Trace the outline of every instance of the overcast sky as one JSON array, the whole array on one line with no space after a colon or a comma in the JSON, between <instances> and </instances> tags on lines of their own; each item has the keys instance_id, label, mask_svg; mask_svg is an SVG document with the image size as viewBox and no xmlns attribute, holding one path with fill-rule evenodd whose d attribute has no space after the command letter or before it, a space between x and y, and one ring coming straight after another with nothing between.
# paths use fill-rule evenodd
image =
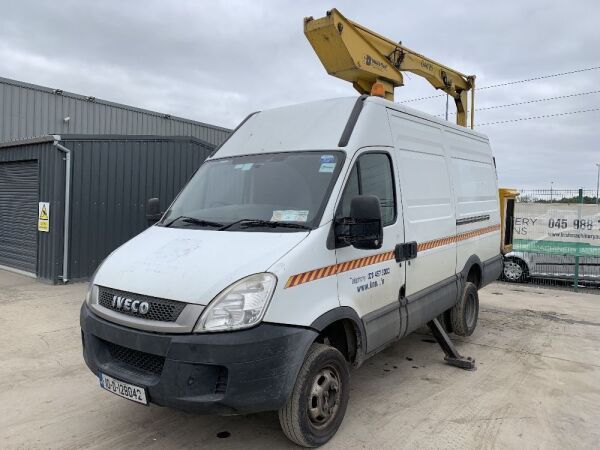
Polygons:
<instances>
[{"instance_id":1,"label":"overcast sky","mask_svg":"<svg viewBox=\"0 0 600 450\"><path fill-rule=\"evenodd\" d=\"M3 2L0 18L0 76L56 88L233 128L247 113L282 105L356 94L350 84L327 75L302 32L303 16L321 17L333 5L351 19L462 72L477 75L478 86L600 66L600 3L593 0L575 0L568 2L521 0L454 2L428 0L363 2L338 0L334 5L328 2L270 1L93 1L71 0L39 1L22 0ZM600 111L562 117L478 127L490 137L502 186L524 188L557 188L596 188L596 162L600 162ZM475 99L479 108L600 89L600 69L576 74L481 91ZM476 124L600 107L600 93L476 113ZM407 74L404 87L396 89L396 101L437 94L427 83L414 75ZM431 114L444 114L445 97L408 104Z\"/></svg>"}]
</instances>

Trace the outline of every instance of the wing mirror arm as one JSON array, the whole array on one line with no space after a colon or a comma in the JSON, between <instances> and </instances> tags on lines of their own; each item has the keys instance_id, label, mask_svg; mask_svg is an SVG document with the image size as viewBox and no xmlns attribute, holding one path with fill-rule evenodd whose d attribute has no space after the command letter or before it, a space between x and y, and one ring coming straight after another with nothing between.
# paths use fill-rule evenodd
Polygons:
<instances>
[{"instance_id":1,"label":"wing mirror arm","mask_svg":"<svg viewBox=\"0 0 600 450\"><path fill-rule=\"evenodd\" d=\"M160 208L160 200L157 198L151 198L147 200L146 211L146 217L149 224L153 224L159 221L162 217L163 213Z\"/></svg>"}]
</instances>

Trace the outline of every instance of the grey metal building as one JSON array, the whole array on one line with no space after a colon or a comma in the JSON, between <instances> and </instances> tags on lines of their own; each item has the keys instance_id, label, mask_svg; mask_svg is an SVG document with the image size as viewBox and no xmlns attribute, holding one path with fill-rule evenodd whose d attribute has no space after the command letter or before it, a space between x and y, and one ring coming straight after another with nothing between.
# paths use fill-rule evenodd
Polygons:
<instances>
[{"instance_id":1,"label":"grey metal building","mask_svg":"<svg viewBox=\"0 0 600 450\"><path fill-rule=\"evenodd\" d=\"M215 145L193 137L82 135L50 135L32 139L0 144L0 266L23 272L52 283L88 278L103 259L114 249L147 227L146 202L148 198L159 197L163 211L203 161L214 150Z\"/></svg>"},{"instance_id":2,"label":"grey metal building","mask_svg":"<svg viewBox=\"0 0 600 450\"><path fill-rule=\"evenodd\" d=\"M214 145L218 145L224 141L230 133L228 129L195 121L102 100L90 97L13 80L0 77L0 142L16 140L52 134L103 134L128 135L191 136Z\"/></svg>"}]
</instances>

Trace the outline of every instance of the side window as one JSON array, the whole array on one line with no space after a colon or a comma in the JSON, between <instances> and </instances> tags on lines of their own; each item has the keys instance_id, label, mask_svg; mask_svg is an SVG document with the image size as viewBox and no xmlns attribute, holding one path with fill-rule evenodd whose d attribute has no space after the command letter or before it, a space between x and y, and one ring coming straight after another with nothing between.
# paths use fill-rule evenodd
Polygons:
<instances>
[{"instance_id":1,"label":"side window","mask_svg":"<svg viewBox=\"0 0 600 450\"><path fill-rule=\"evenodd\" d=\"M394 183L391 162L388 155L383 153L368 153L359 157L353 168L344 190L338 211L337 217L347 217L350 213L350 204L353 197L357 195L374 195L379 198L382 210L383 226L391 225L394 221L396 216L396 204L394 192Z\"/></svg>"},{"instance_id":2,"label":"side window","mask_svg":"<svg viewBox=\"0 0 600 450\"><path fill-rule=\"evenodd\" d=\"M352 198L359 195L359 182L357 164L355 164L352 169L342 196L337 215L339 217L348 217L350 214L350 207Z\"/></svg>"}]
</instances>

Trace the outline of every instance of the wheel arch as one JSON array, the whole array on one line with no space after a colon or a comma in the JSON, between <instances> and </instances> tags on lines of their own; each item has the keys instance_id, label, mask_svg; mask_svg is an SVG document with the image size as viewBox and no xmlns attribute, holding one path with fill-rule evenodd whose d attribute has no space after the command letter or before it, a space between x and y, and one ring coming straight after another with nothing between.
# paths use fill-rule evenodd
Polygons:
<instances>
[{"instance_id":1,"label":"wheel arch","mask_svg":"<svg viewBox=\"0 0 600 450\"><path fill-rule=\"evenodd\" d=\"M327 338L332 346L338 349L353 366L357 367L361 365L365 358L366 350L366 332L363 323L354 309L346 306L342 306L331 310L318 317L310 326L320 334L315 341L322 341Z\"/></svg>"},{"instance_id":2,"label":"wheel arch","mask_svg":"<svg viewBox=\"0 0 600 450\"><path fill-rule=\"evenodd\" d=\"M517 260L523 263L523 264L528 271L529 269L529 265L526 259L519 255L515 254L509 254L503 259L510 260Z\"/></svg>"},{"instance_id":3,"label":"wheel arch","mask_svg":"<svg viewBox=\"0 0 600 450\"><path fill-rule=\"evenodd\" d=\"M467 281L473 282L478 289L481 287L483 279L483 265L480 259L477 255L471 255L467 260L463 268L460 273L461 288L458 292L462 292L462 288Z\"/></svg>"}]
</instances>

